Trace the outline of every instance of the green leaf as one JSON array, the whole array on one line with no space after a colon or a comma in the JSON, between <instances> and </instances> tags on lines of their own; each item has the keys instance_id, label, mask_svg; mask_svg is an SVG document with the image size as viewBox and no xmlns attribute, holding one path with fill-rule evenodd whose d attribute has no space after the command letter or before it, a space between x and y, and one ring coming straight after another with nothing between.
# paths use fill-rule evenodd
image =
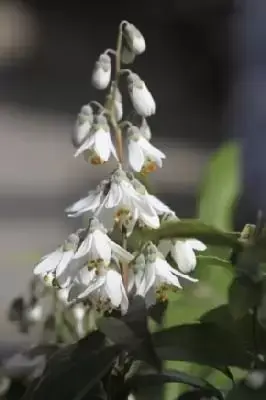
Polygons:
<instances>
[{"instance_id":1,"label":"green leaf","mask_svg":"<svg viewBox=\"0 0 266 400\"><path fill-rule=\"evenodd\" d=\"M115 359L118 355L120 351L117 346L106 346L104 335L99 332L94 332L85 338L74 344L65 347L56 352L49 361L42 376L35 382L31 385L26 393L23 397L23 400L57 400L60 398L66 400L81 400L94 388L110 369Z\"/></svg>"},{"instance_id":2,"label":"green leaf","mask_svg":"<svg viewBox=\"0 0 266 400\"><path fill-rule=\"evenodd\" d=\"M213 386L203 379L198 377L192 376L184 372L172 370L168 370L158 374L148 374L136 375L131 378L127 381L127 385L134 390L145 387L150 386L159 386L168 383L181 383L200 389L206 389L215 396L219 399L223 400L221 393Z\"/></svg>"},{"instance_id":3,"label":"green leaf","mask_svg":"<svg viewBox=\"0 0 266 400\"><path fill-rule=\"evenodd\" d=\"M200 192L199 209L199 216L202 221L215 227L222 230L231 230L233 226L233 215L234 207L241 190L240 184L241 180L240 171L240 150L239 145L235 142L228 142L223 145L212 157L207 168Z\"/></svg>"},{"instance_id":4,"label":"green leaf","mask_svg":"<svg viewBox=\"0 0 266 400\"><path fill-rule=\"evenodd\" d=\"M212 323L204 324L197 323L172 327L153 334L153 339L156 351L159 357L163 360L177 360L197 363L203 365L208 365L220 369L225 366L236 366L246 368L250 367L251 357L246 353L242 344L234 334Z\"/></svg>"},{"instance_id":5,"label":"green leaf","mask_svg":"<svg viewBox=\"0 0 266 400\"><path fill-rule=\"evenodd\" d=\"M144 241L151 240L157 242L160 240L165 239L182 238L180 239L191 238L195 238L202 241L206 244L211 245L234 247L242 247L238 241L240 234L233 232L224 232L217 229L198 220L194 219L185 219L175 222L171 221L162 223L160 228L155 230L149 229L143 229L138 231L138 233L135 233L135 239L139 234L139 240Z\"/></svg>"},{"instance_id":6,"label":"green leaf","mask_svg":"<svg viewBox=\"0 0 266 400\"><path fill-rule=\"evenodd\" d=\"M227 395L225 399L226 400L265 400L266 396L266 385L259 389L254 390L246 386L244 382L241 382L231 390Z\"/></svg>"},{"instance_id":7,"label":"green leaf","mask_svg":"<svg viewBox=\"0 0 266 400\"><path fill-rule=\"evenodd\" d=\"M228 296L229 308L232 315L235 319L240 319L244 317L250 310L258 305L261 299L262 293L262 286L261 282L255 283L247 277L242 276L235 278L231 285L229 289Z\"/></svg>"}]
</instances>

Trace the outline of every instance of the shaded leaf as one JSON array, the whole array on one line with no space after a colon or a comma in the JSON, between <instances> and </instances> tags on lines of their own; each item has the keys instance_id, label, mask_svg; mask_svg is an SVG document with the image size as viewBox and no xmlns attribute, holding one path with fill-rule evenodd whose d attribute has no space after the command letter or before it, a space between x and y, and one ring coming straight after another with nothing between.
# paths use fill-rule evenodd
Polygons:
<instances>
[{"instance_id":1,"label":"shaded leaf","mask_svg":"<svg viewBox=\"0 0 266 400\"><path fill-rule=\"evenodd\" d=\"M105 342L105 338L103 334L99 332L93 332L79 342L65 347L56 352L50 359L42 376L32 384L22 400L47 400L48 397L51 400L61 398L65 400L82 399L101 379L110 369L115 359L119 353L117 346L106 346Z\"/></svg>"},{"instance_id":2,"label":"shaded leaf","mask_svg":"<svg viewBox=\"0 0 266 400\"><path fill-rule=\"evenodd\" d=\"M168 305L168 301L163 301L165 302L158 302L153 306L149 308L148 313L151 318L159 325L163 323L164 317L167 310Z\"/></svg>"},{"instance_id":3,"label":"shaded leaf","mask_svg":"<svg viewBox=\"0 0 266 400\"><path fill-rule=\"evenodd\" d=\"M207 389L214 395L219 399L223 399L219 391L213 386L203 379L196 377L190 375L180 371L171 370L167 370L159 374L150 374L136 375L128 380L127 384L131 389L135 389L142 388L148 386L158 386L168 383L181 383L195 387L193 388Z\"/></svg>"},{"instance_id":4,"label":"shaded leaf","mask_svg":"<svg viewBox=\"0 0 266 400\"><path fill-rule=\"evenodd\" d=\"M160 228L155 230L149 229L148 228L140 230L136 235L139 235L140 239L145 241L150 240L157 242L162 239L183 238L195 238L209 245L225 246L232 247L241 247L241 243L238 243L239 233L231 232L224 232L217 229L198 220L194 219L185 219L180 221L174 222L171 221L162 223Z\"/></svg>"},{"instance_id":5,"label":"shaded leaf","mask_svg":"<svg viewBox=\"0 0 266 400\"><path fill-rule=\"evenodd\" d=\"M261 283L255 283L247 277L239 277L234 280L231 285L229 289L228 296L229 308L232 315L235 319L240 319L244 317L249 311L249 310L258 305L261 299L262 293L262 287Z\"/></svg>"},{"instance_id":6,"label":"shaded leaf","mask_svg":"<svg viewBox=\"0 0 266 400\"><path fill-rule=\"evenodd\" d=\"M239 145L235 142L228 142L223 145L213 156L210 161L205 174L200 191L199 210L199 216L202 221L215 227L224 230L231 230L233 226L233 213L235 204L240 194L240 184L241 180L240 173L240 152Z\"/></svg>"},{"instance_id":7,"label":"shaded leaf","mask_svg":"<svg viewBox=\"0 0 266 400\"><path fill-rule=\"evenodd\" d=\"M242 343L247 352L251 353L254 352L254 320L253 315L249 314L246 315L242 318L237 320L233 318L229 309L228 305L225 304L214 309L209 311L201 317L201 321L206 322L211 322L215 324L223 329L228 331L232 333L237 337L238 341ZM266 331L257 323L256 333L258 352L266 352ZM257 361L257 365L261 363L259 359ZM262 368L263 366L262 362L261 364Z\"/></svg>"},{"instance_id":8,"label":"shaded leaf","mask_svg":"<svg viewBox=\"0 0 266 400\"><path fill-rule=\"evenodd\" d=\"M234 334L211 323L205 324L190 324L172 327L152 334L156 351L159 357L164 360L177 360L181 361L194 362L199 364L208 365L218 369L224 366L236 366L246 368L250 367L251 357L246 353L242 344Z\"/></svg>"},{"instance_id":9,"label":"shaded leaf","mask_svg":"<svg viewBox=\"0 0 266 400\"><path fill-rule=\"evenodd\" d=\"M107 318L102 318L98 323L99 330L105 334L114 343L124 350L131 352L133 352L135 358L145 361L158 369L160 368L160 362L154 351L149 330L147 324L147 312L143 298L137 295L133 300L128 310L128 313L120 319L111 317Z\"/></svg>"}]
</instances>

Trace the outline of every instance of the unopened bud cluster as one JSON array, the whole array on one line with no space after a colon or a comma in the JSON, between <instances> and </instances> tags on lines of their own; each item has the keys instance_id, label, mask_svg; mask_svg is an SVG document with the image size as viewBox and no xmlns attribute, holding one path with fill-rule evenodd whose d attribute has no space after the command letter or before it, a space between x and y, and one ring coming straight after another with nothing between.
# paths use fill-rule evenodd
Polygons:
<instances>
[{"instance_id":1,"label":"unopened bud cluster","mask_svg":"<svg viewBox=\"0 0 266 400\"><path fill-rule=\"evenodd\" d=\"M82 107L77 118L72 141L75 148L75 156L83 155L85 160L96 166L106 163L112 156L118 165L110 174L85 196L66 209L68 217L78 217L85 214L89 216L87 226L70 235L65 242L51 253L43 257L33 271L48 284L67 291L69 301L88 302L97 309L110 310L117 307L125 314L128 307L129 295L137 294L144 297L148 306L166 298L165 291L170 288L182 288L179 277L193 282L197 280L187 275L196 268L196 258L194 250L205 250L205 245L197 240L162 240L157 247L149 241L132 255L126 248L127 238L132 234L136 226L145 226L157 230L163 220L178 220L174 212L165 204L149 192L136 177L135 173L147 174L162 166L165 154L151 143L151 130L147 121L156 111L156 102L142 78L131 70L121 68L122 63L129 64L146 49L145 39L139 30L132 24L123 20L119 27L117 46L116 50L108 49L97 58L92 74L92 85L99 90L107 90L106 99L103 104L93 100ZM127 86L127 94L140 123L123 120L123 99L119 85L123 79ZM113 230L119 228L124 238L122 246L111 239ZM124 139L127 146L127 154L123 155ZM173 261L175 269L168 263L169 258Z\"/></svg>"}]
</instances>

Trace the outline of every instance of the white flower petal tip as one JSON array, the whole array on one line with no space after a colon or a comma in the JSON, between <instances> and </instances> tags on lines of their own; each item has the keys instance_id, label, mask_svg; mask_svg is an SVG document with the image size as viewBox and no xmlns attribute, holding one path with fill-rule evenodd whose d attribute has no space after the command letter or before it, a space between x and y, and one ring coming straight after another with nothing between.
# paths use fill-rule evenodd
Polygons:
<instances>
[{"instance_id":1,"label":"white flower petal tip","mask_svg":"<svg viewBox=\"0 0 266 400\"><path fill-rule=\"evenodd\" d=\"M109 55L107 54L101 54L97 62L95 64L94 69L92 75L92 85L97 89L101 90L106 89L110 82L111 76L111 59Z\"/></svg>"},{"instance_id":2,"label":"white flower petal tip","mask_svg":"<svg viewBox=\"0 0 266 400\"><path fill-rule=\"evenodd\" d=\"M137 172L141 172L144 175L154 171L159 167L162 167L162 160L166 158L165 154L154 146L146 139L142 136L139 129L135 126L128 127L128 143L129 163L132 169Z\"/></svg>"},{"instance_id":3,"label":"white flower petal tip","mask_svg":"<svg viewBox=\"0 0 266 400\"><path fill-rule=\"evenodd\" d=\"M145 39L141 33L134 25L130 23L126 23L124 29L125 36L127 40L128 44L130 48L134 54L139 55L143 53L145 51L146 47Z\"/></svg>"},{"instance_id":4,"label":"white flower petal tip","mask_svg":"<svg viewBox=\"0 0 266 400\"><path fill-rule=\"evenodd\" d=\"M156 105L153 97L149 90L148 90L144 81L140 79L138 75L134 73L130 73L128 77L128 88L130 97L134 108L139 115L144 117L148 117L156 113Z\"/></svg>"}]
</instances>

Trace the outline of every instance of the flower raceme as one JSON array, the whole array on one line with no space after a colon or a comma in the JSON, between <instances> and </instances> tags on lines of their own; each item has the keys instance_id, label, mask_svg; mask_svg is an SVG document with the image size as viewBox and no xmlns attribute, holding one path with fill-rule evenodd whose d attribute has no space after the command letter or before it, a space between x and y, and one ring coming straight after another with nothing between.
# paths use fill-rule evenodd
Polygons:
<instances>
[{"instance_id":1,"label":"flower raceme","mask_svg":"<svg viewBox=\"0 0 266 400\"><path fill-rule=\"evenodd\" d=\"M127 248L127 239L132 233L136 225L157 229L164 218L177 219L174 212L157 197L149 193L145 186L136 178L135 173L146 174L162 167L165 154L151 143L152 133L147 119L156 113L156 103L145 82L133 71L121 68L121 64L133 63L134 59L145 51L146 45L144 37L136 27L127 21L122 21L119 27L118 49L107 49L99 57L95 64L91 77L92 85L99 90L107 89L104 105L94 100L83 106L79 112L72 136L72 142L75 148L75 157L81 155L94 166L108 162L112 155L117 165L107 179L103 179L94 190L89 191L86 197L82 198L66 209L67 217L78 217L87 213L86 226L69 235L64 244L42 258L33 270L45 283L59 289L58 298L64 297L63 303L66 305L85 302L95 309L108 310L119 308L123 314L127 312L130 296L137 294L143 296L148 307L158 300L164 300L168 288L182 289L183 281L197 282L188 275L196 266L195 250L203 251L207 247L196 239L160 241L157 248L153 243L142 243L142 247L131 254ZM129 120L123 120L123 99L119 85L125 73L129 97L134 110L129 115ZM113 240L109 236L115 228L121 231L122 246ZM177 264L178 270L168 263L171 258ZM115 56L115 71L113 72L112 56ZM84 310L78 310L81 315L80 322L84 316ZM97 113L92 107L92 103L98 107ZM127 161L123 152L127 146Z\"/></svg>"}]
</instances>

